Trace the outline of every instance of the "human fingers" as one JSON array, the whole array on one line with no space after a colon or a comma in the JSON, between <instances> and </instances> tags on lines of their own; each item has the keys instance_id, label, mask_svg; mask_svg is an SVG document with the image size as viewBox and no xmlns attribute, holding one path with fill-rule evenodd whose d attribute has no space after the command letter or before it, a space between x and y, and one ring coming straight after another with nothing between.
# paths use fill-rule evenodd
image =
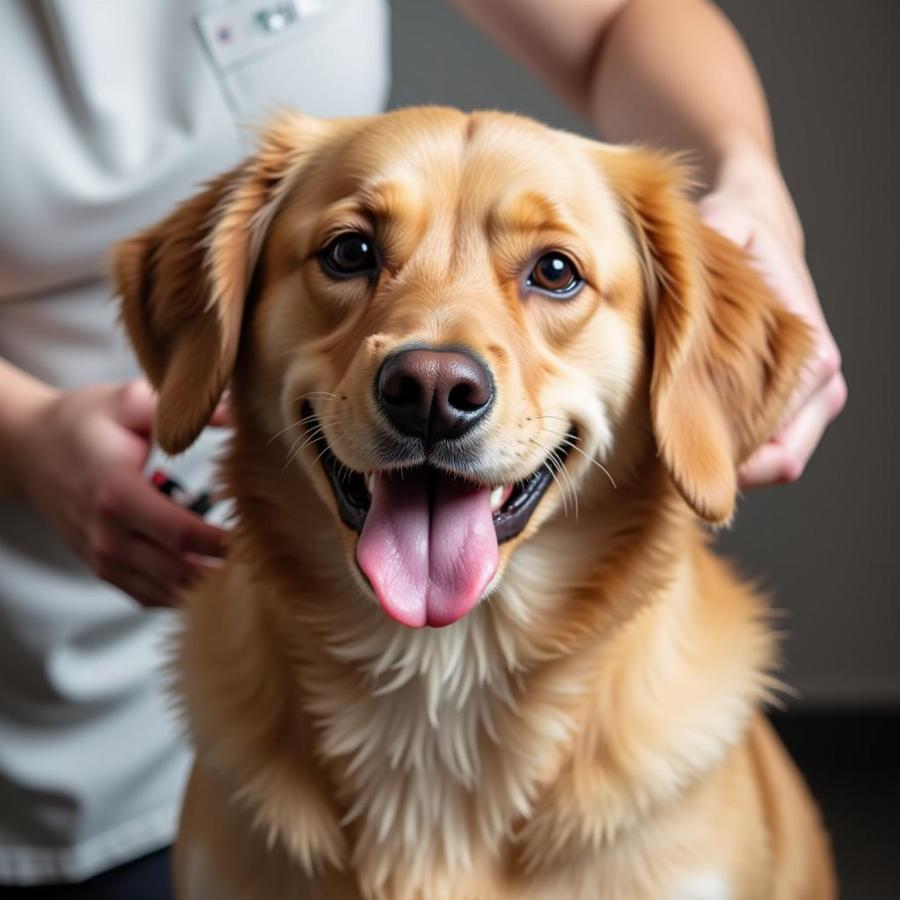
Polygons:
<instances>
[{"instance_id":1,"label":"human fingers","mask_svg":"<svg viewBox=\"0 0 900 900\"><path fill-rule=\"evenodd\" d=\"M714 202L708 204L704 217L708 224L745 248L762 276L786 308L804 319L809 326L812 346L801 373L800 382L789 402L782 421L788 423L794 420L800 412L825 386L834 380L833 395L839 394L838 383L842 381L840 352L825 320L814 283L803 258L768 230L753 223L752 217L742 214L734 207L713 198ZM835 417L843 406L839 402Z\"/></svg>"},{"instance_id":2,"label":"human fingers","mask_svg":"<svg viewBox=\"0 0 900 900\"><path fill-rule=\"evenodd\" d=\"M187 586L198 577L202 567L188 555L175 553L152 542L139 533L134 532L123 536L120 547L123 565L147 575L164 586L173 593Z\"/></svg>"},{"instance_id":3,"label":"human fingers","mask_svg":"<svg viewBox=\"0 0 900 900\"><path fill-rule=\"evenodd\" d=\"M163 566L158 572L143 559L138 558L136 566L133 549L129 544L129 537L110 526L96 526L87 537L82 554L97 577L127 593L144 606L170 606L178 590L163 576L169 571Z\"/></svg>"},{"instance_id":4,"label":"human fingers","mask_svg":"<svg viewBox=\"0 0 900 900\"><path fill-rule=\"evenodd\" d=\"M198 515L185 509L160 493L141 476L136 474L121 481L105 509L106 515L129 530L135 531L164 549L177 555L190 554L211 557L220 557L224 555L227 532L206 522Z\"/></svg>"},{"instance_id":5,"label":"human fingers","mask_svg":"<svg viewBox=\"0 0 900 900\"><path fill-rule=\"evenodd\" d=\"M814 327L812 333L813 346L803 366L799 384L788 403L781 421L786 424L794 420L803 408L827 388L831 391L831 396L835 410L828 422L832 421L842 410L846 399L846 386L841 370L842 365L840 352L830 333ZM843 399L839 396L843 387Z\"/></svg>"},{"instance_id":6,"label":"human fingers","mask_svg":"<svg viewBox=\"0 0 900 900\"><path fill-rule=\"evenodd\" d=\"M167 585L153 578L145 572L119 565L107 572L104 580L123 591L143 607L150 608L163 608L175 606L177 600L178 592Z\"/></svg>"},{"instance_id":7,"label":"human fingers","mask_svg":"<svg viewBox=\"0 0 900 900\"><path fill-rule=\"evenodd\" d=\"M828 425L839 413L846 403L847 391L846 384L840 373L836 373L800 410L778 436L761 447L739 468L739 486L744 489L798 481Z\"/></svg>"}]
</instances>

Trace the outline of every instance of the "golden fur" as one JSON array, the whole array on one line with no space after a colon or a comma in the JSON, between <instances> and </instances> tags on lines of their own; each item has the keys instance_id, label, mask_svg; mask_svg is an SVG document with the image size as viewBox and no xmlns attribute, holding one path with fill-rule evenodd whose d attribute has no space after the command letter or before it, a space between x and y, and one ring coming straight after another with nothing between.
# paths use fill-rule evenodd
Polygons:
<instances>
[{"instance_id":1,"label":"golden fur","mask_svg":"<svg viewBox=\"0 0 900 900\"><path fill-rule=\"evenodd\" d=\"M236 426L223 477L239 511L227 563L188 597L177 662L178 685L198 755L183 814L176 864L180 900L250 898L405 900L740 900L830 898L834 890L826 839L802 781L759 711L771 688L775 651L765 603L711 554L701 522L726 523L733 514L736 466L774 430L800 374L808 343L804 327L774 300L739 250L701 224L688 197L688 177L675 159L643 150L602 145L508 115L413 108L369 119L327 122L285 114L264 133L258 153L149 231L119 246L115 264L125 324L144 368L160 393L156 438L171 453L192 443L229 381ZM362 473L379 465L372 448L378 423L371 385L384 356L403 342L470 347L492 367L499 391L471 477L491 485L516 481L538 468L572 422L579 438L522 536L501 545L501 565L486 598L463 619L444 629L406 629L381 611L352 561L357 534L341 524L300 405L311 402L325 439L343 464ZM374 227L385 263L377 282L327 279L315 255L331 234ZM572 301L522 294L521 273L548 246L577 259L587 283Z\"/></svg>"}]
</instances>

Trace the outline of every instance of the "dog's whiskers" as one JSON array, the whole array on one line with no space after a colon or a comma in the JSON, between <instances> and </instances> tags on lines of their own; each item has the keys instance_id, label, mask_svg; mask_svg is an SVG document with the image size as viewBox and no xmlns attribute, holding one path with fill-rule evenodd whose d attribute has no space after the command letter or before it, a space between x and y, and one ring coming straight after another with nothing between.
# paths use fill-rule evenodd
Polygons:
<instances>
[{"instance_id":1,"label":"dog's whiskers","mask_svg":"<svg viewBox=\"0 0 900 900\"><path fill-rule=\"evenodd\" d=\"M550 473L559 489L563 507L564 515L568 516L568 497L571 493L576 521L578 517L578 496L570 477L564 466L564 462L559 458L557 449L550 451L533 437L528 439L548 455L543 464Z\"/></svg>"},{"instance_id":2,"label":"dog's whiskers","mask_svg":"<svg viewBox=\"0 0 900 900\"><path fill-rule=\"evenodd\" d=\"M559 489L563 505L564 516L568 516L568 509L566 495L562 485L556 475L548 459L542 464L548 471Z\"/></svg>"},{"instance_id":3,"label":"dog's whiskers","mask_svg":"<svg viewBox=\"0 0 900 900\"><path fill-rule=\"evenodd\" d=\"M270 445L280 436L296 426L300 422L291 422L283 428L278 431L271 436L267 442L266 446Z\"/></svg>"},{"instance_id":4,"label":"dog's whiskers","mask_svg":"<svg viewBox=\"0 0 900 900\"><path fill-rule=\"evenodd\" d=\"M311 421L317 420L321 420L319 416L313 412L290 423L280 430L271 436L267 442L267 446L273 442L284 433L296 426L304 425ZM297 396L290 402L297 403L304 399L315 397L340 400L339 395L326 391L311 391Z\"/></svg>"},{"instance_id":5,"label":"dog's whiskers","mask_svg":"<svg viewBox=\"0 0 900 900\"><path fill-rule=\"evenodd\" d=\"M598 460L590 455L570 439L564 439L561 444L581 454L586 460L604 473L610 482L614 490L617 490L617 485L613 477L607 468Z\"/></svg>"},{"instance_id":6,"label":"dog's whiskers","mask_svg":"<svg viewBox=\"0 0 900 900\"><path fill-rule=\"evenodd\" d=\"M313 433L321 433L326 426L336 424L341 421L341 416L336 415L323 419L313 419L317 423L315 428L309 429L304 427L305 423L303 419L292 423L287 428L297 427L302 429L300 433L294 440L291 445L289 452L296 446L297 442L307 435ZM287 429L283 429L279 434L283 433Z\"/></svg>"},{"instance_id":7,"label":"dog's whiskers","mask_svg":"<svg viewBox=\"0 0 900 900\"><path fill-rule=\"evenodd\" d=\"M323 436L326 425L334 425L339 423L343 417L339 416L335 416L324 422L320 421L317 426L301 433L293 442L287 452L287 458L282 470L282 474L291 465L307 446L316 441L319 437ZM303 442L298 448L297 443L303 439Z\"/></svg>"},{"instance_id":8,"label":"dog's whiskers","mask_svg":"<svg viewBox=\"0 0 900 900\"><path fill-rule=\"evenodd\" d=\"M581 455L591 464L604 473L615 491L618 488L614 478L609 471L597 458L590 455L578 445L577 441L570 437L568 431L564 433L558 432L544 425L542 430L546 431L555 437L561 437L560 445L573 450ZM543 415L532 417L536 419L550 418L568 422L568 420L562 417Z\"/></svg>"},{"instance_id":9,"label":"dog's whiskers","mask_svg":"<svg viewBox=\"0 0 900 900\"><path fill-rule=\"evenodd\" d=\"M305 425L312 421L322 421L322 418L314 414L311 414L291 422L271 436L267 442L266 446L270 445L274 441L283 434L293 428ZM335 414L327 418L330 424L340 416Z\"/></svg>"},{"instance_id":10,"label":"dog's whiskers","mask_svg":"<svg viewBox=\"0 0 900 900\"><path fill-rule=\"evenodd\" d=\"M316 457L313 461L311 465L307 465L307 470L312 472L312 468L315 466L328 450L329 449L326 445Z\"/></svg>"},{"instance_id":11,"label":"dog's whiskers","mask_svg":"<svg viewBox=\"0 0 900 900\"><path fill-rule=\"evenodd\" d=\"M282 473L298 458L305 448L315 441L319 437L322 432L321 427L318 432L314 431L309 434L306 441L294 451L290 453L286 461L282 470ZM327 445L325 449L327 451Z\"/></svg>"},{"instance_id":12,"label":"dog's whiskers","mask_svg":"<svg viewBox=\"0 0 900 900\"><path fill-rule=\"evenodd\" d=\"M310 433L301 446L297 447L297 442L301 440L303 436L298 437L289 449L286 460L282 469L282 475L294 461L303 451L306 447L316 439L322 432L322 427Z\"/></svg>"},{"instance_id":13,"label":"dog's whiskers","mask_svg":"<svg viewBox=\"0 0 900 900\"><path fill-rule=\"evenodd\" d=\"M549 457L555 461L558 472L568 486L573 502L576 523L578 521L579 515L579 506L578 495L569 473L564 464L564 461L559 454L559 448L555 448Z\"/></svg>"},{"instance_id":14,"label":"dog's whiskers","mask_svg":"<svg viewBox=\"0 0 900 900\"><path fill-rule=\"evenodd\" d=\"M352 469L344 463L338 460L338 467L337 476L339 481L349 481L352 477L354 473Z\"/></svg>"},{"instance_id":15,"label":"dog's whiskers","mask_svg":"<svg viewBox=\"0 0 900 900\"><path fill-rule=\"evenodd\" d=\"M324 391L311 391L306 393L301 394L294 398L292 402L296 403L304 399L315 397L321 397L339 400L342 398L339 395L332 392Z\"/></svg>"}]
</instances>

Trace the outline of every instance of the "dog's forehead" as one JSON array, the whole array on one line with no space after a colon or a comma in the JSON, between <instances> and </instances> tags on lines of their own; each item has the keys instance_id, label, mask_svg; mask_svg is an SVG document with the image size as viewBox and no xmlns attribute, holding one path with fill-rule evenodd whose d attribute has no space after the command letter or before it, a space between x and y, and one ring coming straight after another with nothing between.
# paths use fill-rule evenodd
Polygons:
<instances>
[{"instance_id":1,"label":"dog's forehead","mask_svg":"<svg viewBox=\"0 0 900 900\"><path fill-rule=\"evenodd\" d=\"M605 174L595 143L512 114L485 112L467 114L447 109L418 109L401 111L369 119L324 147L322 161L328 172L326 206L352 200L377 216L386 218L419 217L436 218L451 212L456 222L486 222L515 231L524 221L537 227L564 220L586 235L592 234L609 246L609 260L622 259L629 237L616 194Z\"/></svg>"},{"instance_id":2,"label":"dog's forehead","mask_svg":"<svg viewBox=\"0 0 900 900\"><path fill-rule=\"evenodd\" d=\"M615 196L602 171L598 155L587 152L588 141L512 114L485 112L464 114L451 109L407 110L369 119L347 136L341 135L324 149L334 191L339 194L376 193L384 185L403 187L405 195L418 197L423 202L445 202L450 194L472 206L496 207L518 194L540 195L585 217L596 215L597 211L617 209Z\"/></svg>"}]
</instances>

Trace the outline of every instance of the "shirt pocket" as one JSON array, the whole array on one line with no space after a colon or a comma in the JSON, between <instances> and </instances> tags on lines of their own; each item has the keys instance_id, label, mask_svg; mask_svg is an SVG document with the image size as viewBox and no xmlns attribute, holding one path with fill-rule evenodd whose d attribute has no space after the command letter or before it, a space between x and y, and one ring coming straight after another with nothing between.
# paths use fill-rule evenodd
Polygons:
<instances>
[{"instance_id":1,"label":"shirt pocket","mask_svg":"<svg viewBox=\"0 0 900 900\"><path fill-rule=\"evenodd\" d=\"M288 108L323 117L350 117L377 113L385 107L389 89L389 20L386 0L236 0L207 7L193 19L199 38L238 125L257 126L278 109Z\"/></svg>"}]
</instances>

